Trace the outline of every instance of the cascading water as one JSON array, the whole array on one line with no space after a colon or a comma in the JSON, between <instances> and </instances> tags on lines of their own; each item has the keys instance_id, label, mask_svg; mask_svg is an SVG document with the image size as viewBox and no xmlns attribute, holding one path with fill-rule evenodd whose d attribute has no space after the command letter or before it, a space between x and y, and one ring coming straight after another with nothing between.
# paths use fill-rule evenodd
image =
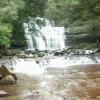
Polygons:
<instances>
[{"instance_id":1,"label":"cascading water","mask_svg":"<svg viewBox=\"0 0 100 100\"><path fill-rule=\"evenodd\" d=\"M45 41L47 42L45 42L46 44L46 48L51 50L52 49L61 49L65 48L64 39L64 34L63 36L64 32L64 27L47 27L49 26L41 28L41 32L43 33Z\"/></svg>"},{"instance_id":2,"label":"cascading water","mask_svg":"<svg viewBox=\"0 0 100 100\"><path fill-rule=\"evenodd\" d=\"M51 68L59 68L57 69L62 68L68 68L66 67L70 68L70 66L81 65L96 64L100 64L100 55L71 55L67 56L59 57L54 57L43 59L44 58L38 59L33 59L29 58L25 59L18 58L20 59L14 58L13 59L6 61L3 62L6 63L7 66L9 66L13 67L14 71L20 73L24 73L30 75L39 75L43 74L46 70L46 69Z\"/></svg>"},{"instance_id":3,"label":"cascading water","mask_svg":"<svg viewBox=\"0 0 100 100\"><path fill-rule=\"evenodd\" d=\"M54 50L61 49L65 48L65 37L64 32L65 34L65 28L63 27L54 27L49 20L37 17L38 18L34 19L31 18L28 23L23 23L25 34L27 40L27 44L28 46L27 50L32 50L36 49L43 50ZM42 23L46 24L41 26L40 26L36 23L37 21L38 20L42 21Z\"/></svg>"}]
</instances>

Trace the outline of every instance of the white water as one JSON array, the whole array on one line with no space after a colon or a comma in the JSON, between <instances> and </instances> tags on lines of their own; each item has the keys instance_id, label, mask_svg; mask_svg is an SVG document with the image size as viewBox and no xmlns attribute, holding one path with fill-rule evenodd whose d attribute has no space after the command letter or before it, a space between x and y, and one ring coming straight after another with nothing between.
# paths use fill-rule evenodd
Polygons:
<instances>
[{"instance_id":1,"label":"white water","mask_svg":"<svg viewBox=\"0 0 100 100\"><path fill-rule=\"evenodd\" d=\"M57 49L61 49L65 48L64 37L65 39L64 34L65 30L64 32L64 27L47 27L49 26L41 28L41 32L42 32L46 42L45 41L46 45L46 48L50 50L52 50L53 48L53 50Z\"/></svg>"},{"instance_id":2,"label":"white water","mask_svg":"<svg viewBox=\"0 0 100 100\"><path fill-rule=\"evenodd\" d=\"M30 50L34 50L32 37L30 31L29 33L28 24L26 23L24 23L24 26L25 36L27 39L27 46L29 47L26 47Z\"/></svg>"},{"instance_id":3,"label":"white water","mask_svg":"<svg viewBox=\"0 0 100 100\"><path fill-rule=\"evenodd\" d=\"M15 72L28 74L29 75L41 75L45 72L47 68L66 68L70 66L80 65L95 64L100 64L100 59L99 55L93 56L89 56L89 55L87 56L83 55L85 56L70 55L72 56L61 57L57 57L45 59L41 58L43 59L32 60L34 59L17 59L17 58L10 61L11 60L8 60L7 65L11 66L13 67ZM38 64L37 62L38 60Z\"/></svg>"},{"instance_id":4,"label":"white water","mask_svg":"<svg viewBox=\"0 0 100 100\"><path fill-rule=\"evenodd\" d=\"M27 50L32 50L36 49L43 50L54 50L61 49L65 48L65 37L64 32L65 34L65 28L63 27L55 27L51 24L49 20L37 17L38 18L34 19L31 18L28 23L23 23L25 34L25 36L27 40ZM37 25L36 21L39 20L44 21L45 25L40 26L38 25ZM37 29L38 30L34 32L33 30L32 32L33 27Z\"/></svg>"}]
</instances>

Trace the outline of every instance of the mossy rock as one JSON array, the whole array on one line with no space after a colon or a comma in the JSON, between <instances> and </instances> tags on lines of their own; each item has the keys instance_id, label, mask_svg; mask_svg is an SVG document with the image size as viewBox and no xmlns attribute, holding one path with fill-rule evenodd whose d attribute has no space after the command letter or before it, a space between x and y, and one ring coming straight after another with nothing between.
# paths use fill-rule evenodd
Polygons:
<instances>
[{"instance_id":1,"label":"mossy rock","mask_svg":"<svg viewBox=\"0 0 100 100\"><path fill-rule=\"evenodd\" d=\"M8 85L15 84L16 83L16 79L11 75L8 75L5 77L1 80L0 79L0 84L4 85Z\"/></svg>"},{"instance_id":2,"label":"mossy rock","mask_svg":"<svg viewBox=\"0 0 100 100\"><path fill-rule=\"evenodd\" d=\"M0 80L4 78L3 77L0 73Z\"/></svg>"},{"instance_id":3,"label":"mossy rock","mask_svg":"<svg viewBox=\"0 0 100 100\"><path fill-rule=\"evenodd\" d=\"M8 67L4 65L3 64L0 68L0 74L4 77L8 75L10 75L14 74L12 70Z\"/></svg>"}]
</instances>

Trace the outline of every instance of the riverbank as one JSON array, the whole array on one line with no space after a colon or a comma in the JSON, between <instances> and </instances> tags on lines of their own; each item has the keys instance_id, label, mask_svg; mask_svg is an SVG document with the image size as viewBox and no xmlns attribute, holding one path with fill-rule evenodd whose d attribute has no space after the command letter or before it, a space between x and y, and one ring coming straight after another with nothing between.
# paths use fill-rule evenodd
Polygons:
<instances>
[{"instance_id":1,"label":"riverbank","mask_svg":"<svg viewBox=\"0 0 100 100\"><path fill-rule=\"evenodd\" d=\"M66 49L56 50L45 50L41 51L37 49L32 51L30 50L31 51L27 51L20 49L0 49L0 59L5 58L11 58L17 56L15 57L22 58L39 58L43 57L47 56L45 57L50 56L60 56L75 55L88 55L93 54L100 53L100 49L98 48L85 49L81 49L69 48L64 48Z\"/></svg>"},{"instance_id":2,"label":"riverbank","mask_svg":"<svg viewBox=\"0 0 100 100\"><path fill-rule=\"evenodd\" d=\"M100 65L95 64L95 65L74 66L60 69L58 68L50 68L46 69L46 73L42 74L43 75L33 76L29 76L25 74L19 74L17 73L18 80L16 85L2 85L0 86L0 90L4 90L8 92L10 96L2 98L0 98L0 100L36 100L57 100L55 99L62 100L100 100Z\"/></svg>"}]
</instances>

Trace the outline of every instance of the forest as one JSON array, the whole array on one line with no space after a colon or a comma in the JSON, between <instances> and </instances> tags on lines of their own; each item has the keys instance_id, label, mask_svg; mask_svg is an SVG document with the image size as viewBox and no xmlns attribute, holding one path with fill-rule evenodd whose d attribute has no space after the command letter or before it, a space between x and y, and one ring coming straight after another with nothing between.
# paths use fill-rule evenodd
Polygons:
<instances>
[{"instance_id":1,"label":"forest","mask_svg":"<svg viewBox=\"0 0 100 100\"><path fill-rule=\"evenodd\" d=\"M56 26L63 26L69 29L68 33L65 34L69 36L68 40L70 41L67 43L74 45L80 42L84 47L84 42L86 47L87 43L91 45L91 43L96 45L94 46L99 46L100 38L100 0L0 0L0 48L25 48L26 42L24 35L23 25L22 25L24 21L27 21L28 17L39 17L46 18L52 21L52 20L55 22Z\"/></svg>"}]
</instances>

